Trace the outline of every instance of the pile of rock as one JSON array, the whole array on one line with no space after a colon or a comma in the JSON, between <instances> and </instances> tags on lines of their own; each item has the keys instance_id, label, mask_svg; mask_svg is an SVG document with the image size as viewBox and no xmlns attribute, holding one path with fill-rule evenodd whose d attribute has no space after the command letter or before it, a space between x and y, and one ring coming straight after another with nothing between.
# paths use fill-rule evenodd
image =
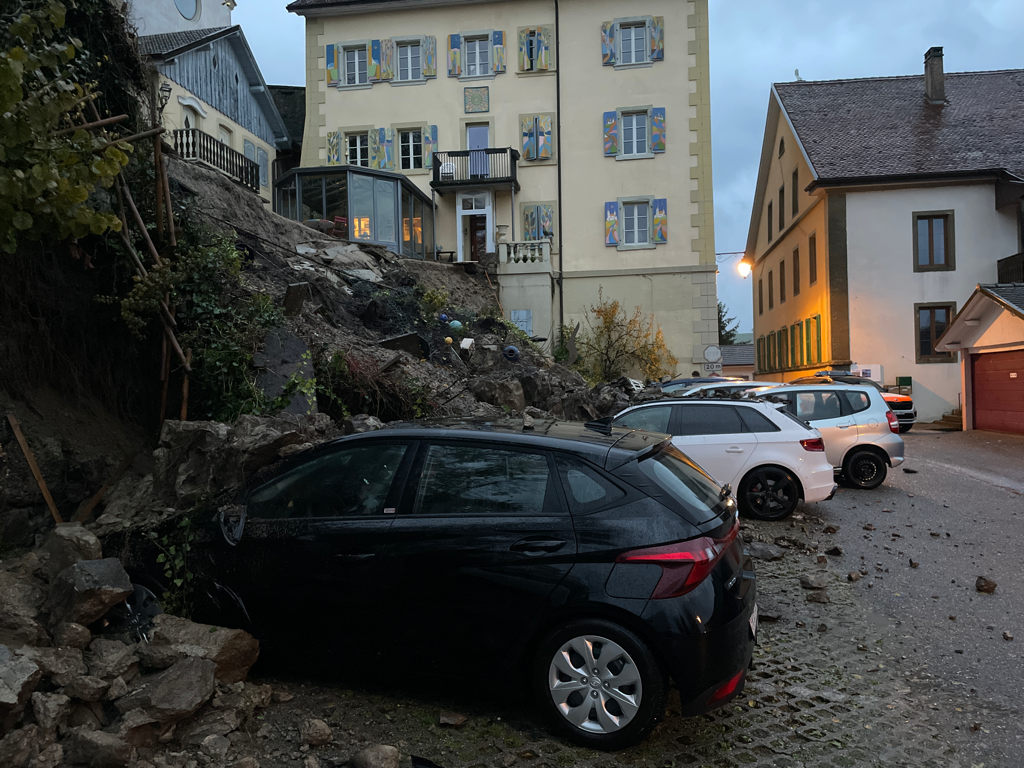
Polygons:
<instances>
[{"instance_id":1,"label":"pile of rock","mask_svg":"<svg viewBox=\"0 0 1024 768\"><path fill-rule=\"evenodd\" d=\"M0 766L7 768L56 768L67 765L152 767L209 764L223 759L229 751L244 752L247 737L238 730L255 711L271 704L271 688L246 682L247 672L259 655L259 643L244 631L203 625L169 615L158 615L141 643L124 636L100 634L109 611L133 594L133 585L117 558L102 559L99 539L78 524L57 525L43 547L5 564L0 573Z\"/></svg>"}]
</instances>

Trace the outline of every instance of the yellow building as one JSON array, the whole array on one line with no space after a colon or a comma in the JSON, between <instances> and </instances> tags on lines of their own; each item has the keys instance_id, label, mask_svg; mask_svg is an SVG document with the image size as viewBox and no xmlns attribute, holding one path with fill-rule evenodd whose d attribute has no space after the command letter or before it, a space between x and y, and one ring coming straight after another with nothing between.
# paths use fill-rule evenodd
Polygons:
<instances>
[{"instance_id":1,"label":"yellow building","mask_svg":"<svg viewBox=\"0 0 1024 768\"><path fill-rule=\"evenodd\" d=\"M553 339L560 325L580 322L599 294L654 314L682 367L703 361L703 348L717 342L717 309L711 181L707 0L495 0L470 3L449 0L296 0L288 9L306 18L307 108L301 167L283 178L277 188L278 212L304 219L317 218L336 223L350 238L384 243L407 256L472 261L497 255L501 298L506 314L529 333Z\"/></svg>"}]
</instances>

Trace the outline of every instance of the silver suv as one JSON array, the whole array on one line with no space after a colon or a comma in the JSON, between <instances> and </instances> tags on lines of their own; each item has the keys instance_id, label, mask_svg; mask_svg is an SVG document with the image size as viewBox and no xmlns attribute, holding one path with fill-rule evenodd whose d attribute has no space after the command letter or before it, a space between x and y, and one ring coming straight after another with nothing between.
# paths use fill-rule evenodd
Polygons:
<instances>
[{"instance_id":1,"label":"silver suv","mask_svg":"<svg viewBox=\"0 0 1024 768\"><path fill-rule=\"evenodd\" d=\"M846 482L857 488L872 489L881 485L887 475L887 466L896 467L904 461L904 441L899 435L899 422L876 388L867 386L834 384L826 388L813 385L788 385L757 391L757 396L785 404L786 410L800 420L819 430L824 440L826 457Z\"/></svg>"}]
</instances>

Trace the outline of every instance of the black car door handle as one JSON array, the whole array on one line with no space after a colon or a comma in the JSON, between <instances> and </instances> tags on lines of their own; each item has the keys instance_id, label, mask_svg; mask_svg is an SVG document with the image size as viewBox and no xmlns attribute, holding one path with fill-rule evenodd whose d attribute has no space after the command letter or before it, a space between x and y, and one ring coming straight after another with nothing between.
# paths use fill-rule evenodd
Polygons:
<instances>
[{"instance_id":1,"label":"black car door handle","mask_svg":"<svg viewBox=\"0 0 1024 768\"><path fill-rule=\"evenodd\" d=\"M516 542L509 547L510 551L515 552L521 552L528 555L538 555L544 553L552 553L557 551L566 545L566 541L562 540L538 539L527 538Z\"/></svg>"}]
</instances>

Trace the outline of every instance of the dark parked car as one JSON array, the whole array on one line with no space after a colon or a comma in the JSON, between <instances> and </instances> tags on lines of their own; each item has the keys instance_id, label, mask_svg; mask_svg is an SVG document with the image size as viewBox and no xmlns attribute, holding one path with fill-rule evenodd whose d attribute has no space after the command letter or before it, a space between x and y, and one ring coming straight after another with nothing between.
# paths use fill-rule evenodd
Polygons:
<instances>
[{"instance_id":1,"label":"dark parked car","mask_svg":"<svg viewBox=\"0 0 1024 768\"><path fill-rule=\"evenodd\" d=\"M311 639L329 639L333 658L359 668L375 661L416 673L527 681L555 727L575 742L597 749L618 749L644 738L662 714L670 676L680 691L684 714L695 714L720 706L742 691L756 633L755 583L751 563L742 550L734 501L664 436L598 425L538 422L535 429L488 423L405 425L334 441L303 455L236 504L195 523L196 618L243 625L261 637L306 646ZM162 573L145 538L120 542L134 578L157 590Z\"/></svg>"}]
</instances>

